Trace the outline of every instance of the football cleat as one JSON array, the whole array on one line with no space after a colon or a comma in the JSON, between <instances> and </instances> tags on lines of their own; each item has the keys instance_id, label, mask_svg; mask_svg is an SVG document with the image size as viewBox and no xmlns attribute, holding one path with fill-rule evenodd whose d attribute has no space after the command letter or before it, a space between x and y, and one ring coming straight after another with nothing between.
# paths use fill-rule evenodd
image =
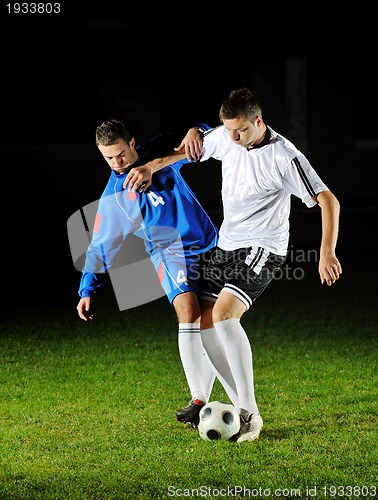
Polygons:
<instances>
[{"instance_id":1,"label":"football cleat","mask_svg":"<svg viewBox=\"0 0 378 500\"><path fill-rule=\"evenodd\" d=\"M240 409L240 430L236 435L232 437L232 441L236 442L253 441L259 438L259 436L263 427L263 422L262 418L259 414L255 415L253 414L249 414L245 409Z\"/></svg>"},{"instance_id":2,"label":"football cleat","mask_svg":"<svg viewBox=\"0 0 378 500\"><path fill-rule=\"evenodd\" d=\"M176 412L176 418L179 422L188 423L190 424L190 427L195 428L198 426L199 420L199 414L201 409L205 404L204 402L198 399L193 399L195 400L191 400L187 406L177 411Z\"/></svg>"}]
</instances>

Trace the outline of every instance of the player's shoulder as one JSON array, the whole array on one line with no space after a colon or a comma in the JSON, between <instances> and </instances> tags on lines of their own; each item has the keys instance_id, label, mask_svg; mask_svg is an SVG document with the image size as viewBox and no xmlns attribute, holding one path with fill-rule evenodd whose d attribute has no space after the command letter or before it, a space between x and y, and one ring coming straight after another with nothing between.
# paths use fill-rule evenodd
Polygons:
<instances>
[{"instance_id":1,"label":"player's shoulder","mask_svg":"<svg viewBox=\"0 0 378 500\"><path fill-rule=\"evenodd\" d=\"M209 129L204 132L204 136L207 136L213 134L219 134L225 131L227 129L225 129L224 125L221 124L217 126Z\"/></svg>"},{"instance_id":2,"label":"player's shoulder","mask_svg":"<svg viewBox=\"0 0 378 500\"><path fill-rule=\"evenodd\" d=\"M270 133L270 138L269 143L279 148L283 148L285 150L289 153L294 151L297 155L299 152L298 148L286 137L272 129L271 127L267 126L268 129Z\"/></svg>"},{"instance_id":3,"label":"player's shoulder","mask_svg":"<svg viewBox=\"0 0 378 500\"><path fill-rule=\"evenodd\" d=\"M230 142L230 138L227 130L223 124L222 124L208 130L204 134L204 143L205 147L208 146L215 148L224 147L224 145Z\"/></svg>"},{"instance_id":4,"label":"player's shoulder","mask_svg":"<svg viewBox=\"0 0 378 500\"><path fill-rule=\"evenodd\" d=\"M218 141L223 137L224 137L228 136L226 128L222 124L217 126L206 131L205 131L204 136L204 140L205 144L206 142L210 143L211 142Z\"/></svg>"},{"instance_id":5,"label":"player's shoulder","mask_svg":"<svg viewBox=\"0 0 378 500\"><path fill-rule=\"evenodd\" d=\"M168 132L156 135L149 138L145 141L139 144L136 148L138 154L142 163L145 163L153 159L164 156L171 153L175 150L173 149L180 143L178 133Z\"/></svg>"},{"instance_id":6,"label":"player's shoulder","mask_svg":"<svg viewBox=\"0 0 378 500\"><path fill-rule=\"evenodd\" d=\"M111 170L107 183L104 188L103 193L102 191L101 198L102 198L106 197L114 193L114 185L115 185L117 181L117 177L116 173L112 170Z\"/></svg>"}]
</instances>

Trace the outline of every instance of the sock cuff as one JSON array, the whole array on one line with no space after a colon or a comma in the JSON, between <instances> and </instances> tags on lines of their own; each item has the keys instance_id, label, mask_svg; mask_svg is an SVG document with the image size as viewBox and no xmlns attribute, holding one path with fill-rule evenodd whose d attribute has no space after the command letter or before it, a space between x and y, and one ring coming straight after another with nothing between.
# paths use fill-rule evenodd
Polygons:
<instances>
[{"instance_id":1,"label":"sock cuff","mask_svg":"<svg viewBox=\"0 0 378 500\"><path fill-rule=\"evenodd\" d=\"M212 332L215 333L216 331L215 327L213 325L213 327L205 329L203 329L201 330L201 334L204 334Z\"/></svg>"},{"instance_id":2,"label":"sock cuff","mask_svg":"<svg viewBox=\"0 0 378 500\"><path fill-rule=\"evenodd\" d=\"M179 332L182 333L200 333L200 323L180 323L178 324L179 328Z\"/></svg>"},{"instance_id":3,"label":"sock cuff","mask_svg":"<svg viewBox=\"0 0 378 500\"><path fill-rule=\"evenodd\" d=\"M230 318L225 320L224 320L214 323L215 328L216 327L220 327L230 325L235 325L240 324L240 319L238 318Z\"/></svg>"}]
</instances>

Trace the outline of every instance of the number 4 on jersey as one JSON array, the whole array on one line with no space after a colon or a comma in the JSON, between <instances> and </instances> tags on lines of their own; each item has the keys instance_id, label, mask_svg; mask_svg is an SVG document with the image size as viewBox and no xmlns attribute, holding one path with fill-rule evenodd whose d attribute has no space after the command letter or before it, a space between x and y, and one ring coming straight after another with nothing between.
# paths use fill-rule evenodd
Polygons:
<instances>
[{"instance_id":1,"label":"number 4 on jersey","mask_svg":"<svg viewBox=\"0 0 378 500\"><path fill-rule=\"evenodd\" d=\"M156 207L160 204L164 205L165 203L164 199L160 196L159 196L155 193L151 191L150 191L147 193L150 200L154 207Z\"/></svg>"},{"instance_id":2,"label":"number 4 on jersey","mask_svg":"<svg viewBox=\"0 0 378 500\"><path fill-rule=\"evenodd\" d=\"M185 283L187 282L187 278L185 273L184 270L179 270L177 274L177 278L176 279L178 283Z\"/></svg>"}]
</instances>

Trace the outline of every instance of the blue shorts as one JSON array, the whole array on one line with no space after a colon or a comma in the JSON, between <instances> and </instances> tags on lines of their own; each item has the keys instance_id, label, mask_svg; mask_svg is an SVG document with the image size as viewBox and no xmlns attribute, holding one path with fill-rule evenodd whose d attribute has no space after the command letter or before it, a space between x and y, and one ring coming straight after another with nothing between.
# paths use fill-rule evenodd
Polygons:
<instances>
[{"instance_id":1,"label":"blue shorts","mask_svg":"<svg viewBox=\"0 0 378 500\"><path fill-rule=\"evenodd\" d=\"M202 287L203 281L203 267L206 260L205 256L208 252L193 255L186 257L170 253L165 249L164 251L160 250L154 251L151 256L151 260L155 268L159 278L160 283L164 290L167 297L171 304L176 296L182 293L188 292L192 292L198 295Z\"/></svg>"}]
</instances>

